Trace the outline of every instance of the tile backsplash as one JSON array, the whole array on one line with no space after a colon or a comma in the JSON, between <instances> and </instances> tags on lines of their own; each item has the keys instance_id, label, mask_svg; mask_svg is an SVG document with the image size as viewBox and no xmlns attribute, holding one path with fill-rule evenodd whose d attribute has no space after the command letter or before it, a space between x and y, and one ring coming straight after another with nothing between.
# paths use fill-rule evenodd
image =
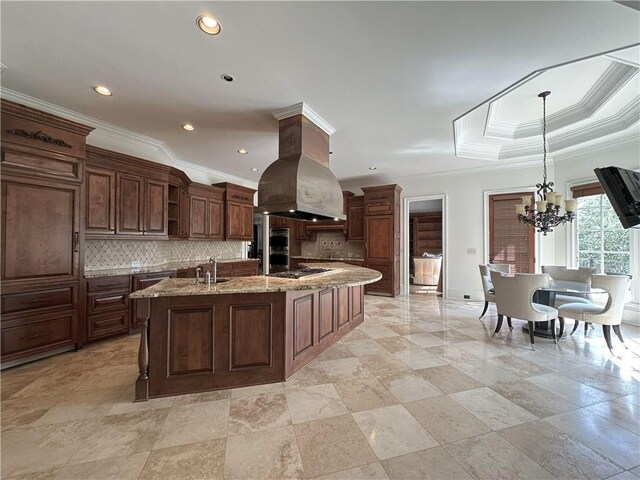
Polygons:
<instances>
[{"instance_id":1,"label":"tile backsplash","mask_svg":"<svg viewBox=\"0 0 640 480\"><path fill-rule=\"evenodd\" d=\"M128 268L132 266L132 262L139 262L140 267L154 266L169 262L192 260L207 260L211 257L220 258L241 258L243 250L243 242L237 241L156 241L134 240L86 240L85 245L85 271L122 268Z\"/></svg>"},{"instance_id":2,"label":"tile backsplash","mask_svg":"<svg viewBox=\"0 0 640 480\"><path fill-rule=\"evenodd\" d=\"M323 232L317 234L317 240L314 242L301 242L301 256L316 257L327 257L331 256L335 257L364 258L364 242L346 242L344 235L338 232Z\"/></svg>"}]
</instances>

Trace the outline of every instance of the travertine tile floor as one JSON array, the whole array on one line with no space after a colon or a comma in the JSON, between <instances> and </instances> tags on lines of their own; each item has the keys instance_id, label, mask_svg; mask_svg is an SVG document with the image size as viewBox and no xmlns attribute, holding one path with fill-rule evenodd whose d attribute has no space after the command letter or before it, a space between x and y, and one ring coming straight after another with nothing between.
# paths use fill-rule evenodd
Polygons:
<instances>
[{"instance_id":1,"label":"travertine tile floor","mask_svg":"<svg viewBox=\"0 0 640 480\"><path fill-rule=\"evenodd\" d=\"M582 328L556 346L549 340L539 339L533 352L518 320L512 333L505 326L502 333L491 339L496 320L495 309L482 321L478 320L480 305L417 295L392 299L366 296L366 322L285 383L160 399L132 404L138 338L119 339L2 372L2 479L119 479L226 478L444 479L553 478L582 479L600 478L631 479L640 477L640 329L622 325L630 352L615 343L616 357L610 355L598 328L584 337Z\"/></svg>"}]
</instances>

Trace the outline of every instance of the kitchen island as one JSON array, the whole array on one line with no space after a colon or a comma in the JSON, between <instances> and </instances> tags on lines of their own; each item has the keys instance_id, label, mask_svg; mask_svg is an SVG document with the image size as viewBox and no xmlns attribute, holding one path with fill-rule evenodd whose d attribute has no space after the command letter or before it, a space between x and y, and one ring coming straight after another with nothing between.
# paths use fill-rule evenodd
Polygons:
<instances>
[{"instance_id":1,"label":"kitchen island","mask_svg":"<svg viewBox=\"0 0 640 480\"><path fill-rule=\"evenodd\" d=\"M313 268L324 268L330 271L297 279L257 276L227 279L213 285L195 284L194 279L168 279L146 289L131 293L130 298L136 301L137 314L142 323L138 361L140 374L136 382L136 402L151 398L284 381L355 327L364 321L364 285L377 281L382 277L377 271L342 263L313 263Z\"/></svg>"}]
</instances>

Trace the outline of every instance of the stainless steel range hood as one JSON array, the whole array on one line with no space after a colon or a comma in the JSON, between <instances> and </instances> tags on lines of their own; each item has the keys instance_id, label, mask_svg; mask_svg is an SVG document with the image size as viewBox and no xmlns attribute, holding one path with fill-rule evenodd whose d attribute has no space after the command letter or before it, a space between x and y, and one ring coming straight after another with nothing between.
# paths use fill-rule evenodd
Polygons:
<instances>
[{"instance_id":1,"label":"stainless steel range hood","mask_svg":"<svg viewBox=\"0 0 640 480\"><path fill-rule=\"evenodd\" d=\"M298 104L276 115L280 121L279 138L279 158L267 168L261 177L258 188L258 209L271 215L289 217L309 221L329 219L334 220L344 220L342 191L338 181L329 169L329 136L334 130L304 104ZM316 116L323 125L323 129L307 117Z\"/></svg>"}]
</instances>

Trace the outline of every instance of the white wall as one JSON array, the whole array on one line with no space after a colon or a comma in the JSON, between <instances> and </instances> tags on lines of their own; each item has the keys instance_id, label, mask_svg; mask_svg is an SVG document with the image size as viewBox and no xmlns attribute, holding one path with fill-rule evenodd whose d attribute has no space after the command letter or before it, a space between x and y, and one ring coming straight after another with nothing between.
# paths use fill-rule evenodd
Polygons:
<instances>
[{"instance_id":1,"label":"white wall","mask_svg":"<svg viewBox=\"0 0 640 480\"><path fill-rule=\"evenodd\" d=\"M403 188L402 197L448 194L448 232L448 251L444 253L449 256L448 298L461 299L466 294L477 300L483 298L477 265L488 261L484 256L484 191L493 191L530 188L542 181L542 168L539 164L525 168L496 168L495 162L487 162L487 169L454 174L425 176L396 179L397 183ZM548 176L556 185L555 189L566 196L567 184L576 180L594 180L593 167L613 165L629 168L638 168L640 144L636 142L588 154L564 159L548 166ZM568 226L560 226L546 237L538 236L540 256L536 264L566 264ZM342 184L343 188L355 192L362 186L369 186L383 183L378 180L364 184L360 181L356 184L346 182ZM455 162L455 158L443 157L442 162ZM467 254L467 249L475 249L476 254ZM389 172L387 178L393 178L393 172ZM402 272L403 282L406 275ZM402 238L402 250L405 243ZM640 277L640 271L634 275ZM403 225L402 236L405 230Z\"/></svg>"}]
</instances>

